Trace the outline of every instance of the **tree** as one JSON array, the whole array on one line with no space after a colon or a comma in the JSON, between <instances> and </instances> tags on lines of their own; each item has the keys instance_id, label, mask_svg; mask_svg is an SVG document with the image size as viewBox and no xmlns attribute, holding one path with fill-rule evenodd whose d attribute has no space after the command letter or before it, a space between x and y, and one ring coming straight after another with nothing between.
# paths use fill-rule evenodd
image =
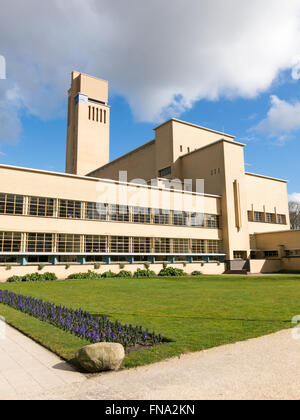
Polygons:
<instances>
[{"instance_id":1,"label":"tree","mask_svg":"<svg viewBox=\"0 0 300 420\"><path fill-rule=\"evenodd\" d=\"M289 204L290 221L291 225L291 229L295 230L300 229L300 202L292 201L290 201Z\"/></svg>"}]
</instances>

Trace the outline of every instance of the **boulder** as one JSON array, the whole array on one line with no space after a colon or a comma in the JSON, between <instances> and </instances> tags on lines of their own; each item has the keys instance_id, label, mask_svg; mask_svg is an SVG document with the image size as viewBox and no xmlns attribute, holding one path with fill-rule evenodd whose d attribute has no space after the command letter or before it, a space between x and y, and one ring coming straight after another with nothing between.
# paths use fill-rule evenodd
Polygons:
<instances>
[{"instance_id":1,"label":"boulder","mask_svg":"<svg viewBox=\"0 0 300 420\"><path fill-rule=\"evenodd\" d=\"M120 367L125 356L124 348L121 344L117 343L108 343L98 343L86 346L80 349L76 354L76 360L80 365L83 368L87 371L93 373L110 370L118 370Z\"/></svg>"}]
</instances>

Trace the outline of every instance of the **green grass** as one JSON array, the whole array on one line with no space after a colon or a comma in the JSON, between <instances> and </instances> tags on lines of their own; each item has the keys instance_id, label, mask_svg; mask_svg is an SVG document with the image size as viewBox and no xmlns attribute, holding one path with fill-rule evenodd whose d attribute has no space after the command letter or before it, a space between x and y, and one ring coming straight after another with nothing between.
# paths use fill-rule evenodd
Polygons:
<instances>
[{"instance_id":1,"label":"green grass","mask_svg":"<svg viewBox=\"0 0 300 420\"><path fill-rule=\"evenodd\" d=\"M126 356L123 366L130 367L147 364L166 358L178 355L185 351L196 351L272 333L292 326L291 321L293 316L300 314L300 275L253 277L207 276L196 278L114 279L88 280L71 280L60 282L23 283L19 284L1 284L0 288L35 297L74 308L82 308L93 314L105 314L113 320L139 325L161 334L171 342L152 348L132 353ZM4 305L0 305L0 314L6 318L9 323L67 360L71 360L78 349L88 343L51 325L44 323Z\"/></svg>"}]
</instances>

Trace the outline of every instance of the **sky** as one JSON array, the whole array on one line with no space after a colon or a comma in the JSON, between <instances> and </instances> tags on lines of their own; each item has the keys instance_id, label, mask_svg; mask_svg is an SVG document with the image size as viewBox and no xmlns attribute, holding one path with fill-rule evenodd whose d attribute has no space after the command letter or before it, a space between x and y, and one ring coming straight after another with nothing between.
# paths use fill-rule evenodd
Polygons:
<instances>
[{"instance_id":1,"label":"sky","mask_svg":"<svg viewBox=\"0 0 300 420\"><path fill-rule=\"evenodd\" d=\"M111 160L154 138L153 128L165 120L174 117L234 135L236 140L246 144L245 155L246 171L287 179L290 198L300 201L300 179L298 172L300 147L300 0L253 0L249 2L238 0L116 0L50 0L43 2L36 0L0 0L0 57L0 89L0 163L64 172L65 162L67 97L72 70L78 70L110 81L111 128ZM6 79L2 79L4 60L6 64Z\"/></svg>"}]
</instances>

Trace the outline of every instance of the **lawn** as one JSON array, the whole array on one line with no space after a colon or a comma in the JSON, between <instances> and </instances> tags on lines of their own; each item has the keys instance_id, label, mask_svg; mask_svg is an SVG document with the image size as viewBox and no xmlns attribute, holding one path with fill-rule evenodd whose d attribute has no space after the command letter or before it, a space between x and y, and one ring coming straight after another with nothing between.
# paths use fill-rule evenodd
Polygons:
<instances>
[{"instance_id":1,"label":"lawn","mask_svg":"<svg viewBox=\"0 0 300 420\"><path fill-rule=\"evenodd\" d=\"M95 315L105 314L113 320L117 319L123 323L138 325L161 334L171 342L155 347L131 353L126 356L123 367L131 367L146 364L181 354L185 351L197 351L268 334L291 327L291 320L293 316L300 314L300 275L295 275L255 277L206 276L194 278L116 279L84 280L70 280L59 282L24 283L18 284L0 284L0 288L74 308L81 308ZM4 316L9 323L67 360L72 360L76 351L88 343L81 339L6 306L0 304L0 315Z\"/></svg>"}]
</instances>

